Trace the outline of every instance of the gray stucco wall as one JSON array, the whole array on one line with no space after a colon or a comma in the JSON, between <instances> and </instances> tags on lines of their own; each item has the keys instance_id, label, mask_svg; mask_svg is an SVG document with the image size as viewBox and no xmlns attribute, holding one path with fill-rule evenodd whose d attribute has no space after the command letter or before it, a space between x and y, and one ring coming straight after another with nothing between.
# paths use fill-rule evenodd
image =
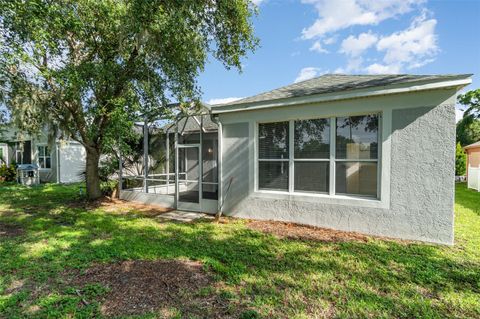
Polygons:
<instances>
[{"instance_id":1,"label":"gray stucco wall","mask_svg":"<svg viewBox=\"0 0 480 319\"><path fill-rule=\"evenodd\" d=\"M223 126L222 175L222 185L225 190L232 175L234 179L230 193L226 197L223 211L227 215L249 218L288 221L349 231L356 231L369 234L447 244L453 244L454 162L455 138L455 90L437 90L390 96L383 96L364 99L323 103L315 105L299 105L267 110L247 111L219 115ZM381 149L381 199L370 200L331 196L319 197L285 193L281 194L264 192L255 190L255 129L258 122L280 120L361 114L369 112L382 112Z\"/></svg>"}]
</instances>

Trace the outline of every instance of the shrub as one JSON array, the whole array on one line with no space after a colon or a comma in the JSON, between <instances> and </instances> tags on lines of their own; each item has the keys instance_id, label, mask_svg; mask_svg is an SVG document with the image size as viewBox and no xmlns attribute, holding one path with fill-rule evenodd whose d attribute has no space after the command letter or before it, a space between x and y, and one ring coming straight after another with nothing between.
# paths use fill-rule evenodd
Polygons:
<instances>
[{"instance_id":1,"label":"shrub","mask_svg":"<svg viewBox=\"0 0 480 319\"><path fill-rule=\"evenodd\" d=\"M2 164L1 166L0 164L0 181L11 182L16 180L16 169L14 164L10 164L8 167L6 164Z\"/></svg>"},{"instance_id":2,"label":"shrub","mask_svg":"<svg viewBox=\"0 0 480 319\"><path fill-rule=\"evenodd\" d=\"M458 176L464 176L466 172L466 154L462 147L461 147L460 143L457 143L456 147L455 166L455 175Z\"/></svg>"},{"instance_id":3,"label":"shrub","mask_svg":"<svg viewBox=\"0 0 480 319\"><path fill-rule=\"evenodd\" d=\"M118 181L114 180L109 180L107 181L101 182L100 185L102 193L105 196L112 196L112 195L117 187L118 183Z\"/></svg>"}]
</instances>

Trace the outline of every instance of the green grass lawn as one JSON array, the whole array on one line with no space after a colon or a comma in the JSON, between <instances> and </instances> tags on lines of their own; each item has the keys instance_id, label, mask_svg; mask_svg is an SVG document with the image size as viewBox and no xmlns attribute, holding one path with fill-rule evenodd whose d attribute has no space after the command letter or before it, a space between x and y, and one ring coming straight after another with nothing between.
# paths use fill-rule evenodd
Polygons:
<instances>
[{"instance_id":1,"label":"green grass lawn","mask_svg":"<svg viewBox=\"0 0 480 319\"><path fill-rule=\"evenodd\" d=\"M72 318L102 317L102 304L109 292L108 288L91 282L86 286L70 284L68 274L81 273L93 265L131 260L147 260L173 259L201 261L205 272L213 277L211 286L199 288L198 295L211 294L228 306L221 316L235 318L469 318L480 318L480 194L458 184L456 191L456 205L455 246L451 247L381 240L372 238L366 242L323 242L282 239L246 228L246 221L236 220L218 224L206 220L188 224L164 222L135 213L119 214L98 208L87 209L74 203L81 200L78 185L69 187L52 185L33 188L24 188L16 185L0 186L0 226L11 231L9 236L0 234L0 318ZM174 318L195 317L207 318L217 314L211 305L200 305L194 314L181 304L168 312ZM134 318L153 318L160 315L146 313Z\"/></svg>"}]
</instances>

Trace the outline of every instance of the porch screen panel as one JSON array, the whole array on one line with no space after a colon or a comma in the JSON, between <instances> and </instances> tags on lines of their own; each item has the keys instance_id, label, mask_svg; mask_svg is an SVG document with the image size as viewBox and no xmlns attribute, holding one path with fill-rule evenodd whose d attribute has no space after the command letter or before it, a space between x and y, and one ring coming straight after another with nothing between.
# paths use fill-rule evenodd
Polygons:
<instances>
[{"instance_id":1,"label":"porch screen panel","mask_svg":"<svg viewBox=\"0 0 480 319\"><path fill-rule=\"evenodd\" d=\"M150 123L148 131L148 180L147 178L148 192L152 193L165 195L168 194L173 194L174 186L167 190L167 182L168 176L166 170L167 153L166 152L166 133L161 129L161 125Z\"/></svg>"},{"instance_id":2,"label":"porch screen panel","mask_svg":"<svg viewBox=\"0 0 480 319\"><path fill-rule=\"evenodd\" d=\"M211 132L209 133L203 133L202 138L202 184L202 197L205 199L211 199L215 200L218 199L218 132Z\"/></svg>"}]
</instances>

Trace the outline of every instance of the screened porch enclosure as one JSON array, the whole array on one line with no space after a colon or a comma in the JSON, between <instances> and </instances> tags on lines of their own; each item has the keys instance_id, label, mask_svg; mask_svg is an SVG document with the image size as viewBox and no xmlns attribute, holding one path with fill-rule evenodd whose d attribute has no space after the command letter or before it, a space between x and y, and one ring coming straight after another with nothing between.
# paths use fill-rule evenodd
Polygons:
<instances>
[{"instance_id":1,"label":"screened porch enclosure","mask_svg":"<svg viewBox=\"0 0 480 319\"><path fill-rule=\"evenodd\" d=\"M140 134L137 144L132 146L136 154L122 156L121 177L121 198L159 204L176 209L216 213L218 205L218 125L211 120L210 115L200 114L182 118L171 124L162 126L152 123L137 127Z\"/></svg>"}]
</instances>

